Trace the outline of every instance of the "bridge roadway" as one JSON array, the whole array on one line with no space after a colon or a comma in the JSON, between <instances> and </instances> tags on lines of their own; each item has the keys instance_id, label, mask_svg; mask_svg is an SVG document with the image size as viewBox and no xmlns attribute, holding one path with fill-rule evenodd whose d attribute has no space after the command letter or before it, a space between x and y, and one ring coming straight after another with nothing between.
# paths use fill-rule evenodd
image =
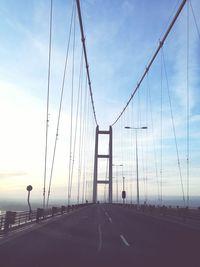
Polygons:
<instances>
[{"instance_id":1,"label":"bridge roadway","mask_svg":"<svg viewBox=\"0 0 200 267\"><path fill-rule=\"evenodd\" d=\"M0 267L24 266L33 267L49 267L53 266L58 267L73 267L84 266L91 267L99 266L119 267L117 266L137 267L144 266L149 267L180 267L178 266L196 267L200 267L200 231L196 230L174 223L167 222L147 216L140 215L134 211L117 205L101 204L96 204L84 208L80 210L46 222L42 222L27 229L10 235L8 238L0 240Z\"/></svg>"}]
</instances>

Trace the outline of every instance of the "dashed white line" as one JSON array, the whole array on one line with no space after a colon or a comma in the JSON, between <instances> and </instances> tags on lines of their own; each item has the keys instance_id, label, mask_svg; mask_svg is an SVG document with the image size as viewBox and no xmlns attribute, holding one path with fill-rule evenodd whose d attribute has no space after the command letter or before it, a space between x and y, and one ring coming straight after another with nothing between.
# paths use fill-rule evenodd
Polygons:
<instances>
[{"instance_id":1,"label":"dashed white line","mask_svg":"<svg viewBox=\"0 0 200 267\"><path fill-rule=\"evenodd\" d=\"M109 217L108 216L110 223L112 223L112 219L113 218Z\"/></svg>"},{"instance_id":2,"label":"dashed white line","mask_svg":"<svg viewBox=\"0 0 200 267\"><path fill-rule=\"evenodd\" d=\"M123 242L126 246L130 246L128 242L123 235L120 235L120 237Z\"/></svg>"},{"instance_id":3,"label":"dashed white line","mask_svg":"<svg viewBox=\"0 0 200 267\"><path fill-rule=\"evenodd\" d=\"M112 223L112 219L106 211L105 210L105 215L106 215L110 223Z\"/></svg>"},{"instance_id":4,"label":"dashed white line","mask_svg":"<svg viewBox=\"0 0 200 267\"><path fill-rule=\"evenodd\" d=\"M102 233L101 226L99 223L98 227L99 239L99 240L98 252L100 252L100 251L102 247Z\"/></svg>"}]
</instances>

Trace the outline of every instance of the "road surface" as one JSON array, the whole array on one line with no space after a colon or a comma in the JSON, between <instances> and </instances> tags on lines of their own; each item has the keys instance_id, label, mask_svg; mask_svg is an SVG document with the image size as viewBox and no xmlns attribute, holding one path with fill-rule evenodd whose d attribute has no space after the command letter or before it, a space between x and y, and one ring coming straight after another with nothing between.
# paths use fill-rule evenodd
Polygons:
<instances>
[{"instance_id":1,"label":"road surface","mask_svg":"<svg viewBox=\"0 0 200 267\"><path fill-rule=\"evenodd\" d=\"M11 267L16 266L25 267L73 267L84 266L91 267L102 266L116 267L121 266L134 267L180 267L200 267L200 231L191 229L174 223L167 222L147 216L139 215L134 211L117 205L101 204L96 204L84 208L80 210L47 222L43 222L26 230L12 235L5 240L0 240L0 267Z\"/></svg>"}]
</instances>

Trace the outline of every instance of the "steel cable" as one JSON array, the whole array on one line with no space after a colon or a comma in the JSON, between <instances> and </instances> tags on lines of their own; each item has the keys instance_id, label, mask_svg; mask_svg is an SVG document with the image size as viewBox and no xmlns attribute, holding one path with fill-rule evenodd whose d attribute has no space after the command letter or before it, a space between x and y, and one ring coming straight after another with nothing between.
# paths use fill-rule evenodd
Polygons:
<instances>
[{"instance_id":1,"label":"steel cable","mask_svg":"<svg viewBox=\"0 0 200 267\"><path fill-rule=\"evenodd\" d=\"M56 133L54 144L53 154L52 159L50 177L49 181L48 194L47 201L46 205L48 209L49 202L49 199L51 191L51 186L53 173L55 157L56 153L57 142L59 133L59 129L61 113L63 100L63 96L65 84L65 81L67 66L68 63L69 49L71 38L72 24L74 13L74 7L72 7L72 11L71 15L70 24L69 35L67 45L67 50L65 60L63 75L61 91L60 99L58 116L57 120Z\"/></svg>"},{"instance_id":2,"label":"steel cable","mask_svg":"<svg viewBox=\"0 0 200 267\"><path fill-rule=\"evenodd\" d=\"M71 191L70 193L71 187L70 188L71 183L71 176L72 158L72 151L73 133L73 117L74 93L74 78L75 60L75 45L76 37L75 39L76 27L76 8L74 12L73 29L73 37L72 54L72 68L71 85L71 100L70 125L70 136L69 153L69 162L68 179L68 205L70 205L71 197Z\"/></svg>"},{"instance_id":3,"label":"steel cable","mask_svg":"<svg viewBox=\"0 0 200 267\"><path fill-rule=\"evenodd\" d=\"M48 72L47 91L47 97L46 116L46 124L45 143L45 151L44 170L44 176L43 195L43 208L45 208L46 196L46 185L47 167L47 163L48 145L48 136L49 118L49 103L50 87L50 83L51 65L51 54L52 36L52 18L53 0L51 0L50 5L50 16L49 35L49 45L48 64Z\"/></svg>"},{"instance_id":4,"label":"steel cable","mask_svg":"<svg viewBox=\"0 0 200 267\"><path fill-rule=\"evenodd\" d=\"M183 183L182 172L181 168L179 152L177 140L175 125L174 121L174 117L172 107L172 103L169 88L169 84L167 72L165 61L164 52L162 48L161 52L162 58L164 69L164 70L166 81L167 90L169 102L170 107L170 111L172 124L173 131L175 144L177 157L177 161L179 172L180 181L181 185L183 201L185 207L186 202L185 199L185 197Z\"/></svg>"}]
</instances>

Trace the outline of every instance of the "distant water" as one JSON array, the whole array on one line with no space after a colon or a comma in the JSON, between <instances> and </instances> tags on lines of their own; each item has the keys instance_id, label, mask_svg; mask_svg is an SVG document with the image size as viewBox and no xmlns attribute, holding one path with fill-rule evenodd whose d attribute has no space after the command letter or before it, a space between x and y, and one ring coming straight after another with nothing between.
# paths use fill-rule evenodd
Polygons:
<instances>
[{"instance_id":1,"label":"distant water","mask_svg":"<svg viewBox=\"0 0 200 267\"><path fill-rule=\"evenodd\" d=\"M0 214L4 213L7 211L28 211L29 209L27 202L27 200L20 200L18 199L16 200L0 199ZM62 205L67 205L67 201L65 200L54 201L50 202L50 203L49 207L53 206L57 206L58 207ZM31 206L33 210L38 208L42 208L42 201L37 201L33 200L35 201L31 201Z\"/></svg>"},{"instance_id":2,"label":"distant water","mask_svg":"<svg viewBox=\"0 0 200 267\"><path fill-rule=\"evenodd\" d=\"M0 215L5 212L8 211L28 211L29 209L26 200L10 200L0 199ZM172 206L183 206L183 202L181 198L179 197L163 197L163 205ZM190 207L191 207L195 208L200 207L200 196L194 196L190 198ZM54 200L50 203L49 207L53 206L57 206L58 207L62 205L67 205L67 201L65 200ZM35 201L35 200L31 202L32 209L42 208L42 202L40 201ZM147 203L148 204L158 205L159 204L157 198L152 196L148 198ZM132 201L128 198L127 197L126 202L127 203L131 203L136 204L136 198L133 198ZM140 199L140 203L142 204L146 201L141 197ZM100 199L100 203L105 201ZM112 201L115 202L115 196Z\"/></svg>"},{"instance_id":3,"label":"distant water","mask_svg":"<svg viewBox=\"0 0 200 267\"><path fill-rule=\"evenodd\" d=\"M5 211L25 211L29 209L28 206L27 202L26 201L22 201L16 200L17 201L12 200L10 201L2 199L0 199L0 214L5 213ZM32 208L35 209L38 207L40 207L40 204L36 202L37 203L33 202L32 204Z\"/></svg>"},{"instance_id":4,"label":"distant water","mask_svg":"<svg viewBox=\"0 0 200 267\"><path fill-rule=\"evenodd\" d=\"M6 214L5 213L5 211L1 211L0 209L0 215Z\"/></svg>"}]
</instances>

